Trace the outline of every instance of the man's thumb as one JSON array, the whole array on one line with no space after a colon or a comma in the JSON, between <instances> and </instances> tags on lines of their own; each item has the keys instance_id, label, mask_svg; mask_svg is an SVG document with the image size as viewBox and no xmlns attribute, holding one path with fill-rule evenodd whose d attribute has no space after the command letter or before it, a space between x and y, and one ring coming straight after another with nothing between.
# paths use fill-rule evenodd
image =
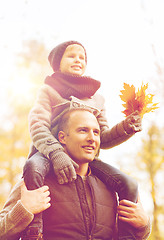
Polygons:
<instances>
[{"instance_id":1,"label":"man's thumb","mask_svg":"<svg viewBox=\"0 0 164 240\"><path fill-rule=\"evenodd\" d=\"M24 181L22 181L21 186L21 193L23 193L27 191L27 188Z\"/></svg>"}]
</instances>

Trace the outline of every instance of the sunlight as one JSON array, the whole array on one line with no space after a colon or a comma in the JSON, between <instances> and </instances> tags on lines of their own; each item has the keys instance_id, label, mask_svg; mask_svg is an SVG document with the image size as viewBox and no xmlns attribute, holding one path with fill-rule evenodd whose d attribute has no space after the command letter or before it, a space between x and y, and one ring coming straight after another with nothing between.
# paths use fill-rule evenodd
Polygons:
<instances>
[{"instance_id":1,"label":"sunlight","mask_svg":"<svg viewBox=\"0 0 164 240\"><path fill-rule=\"evenodd\" d=\"M18 70L16 73L18 74L14 74L14 75L10 83L11 94L15 97L20 97L25 99L28 98L30 93L33 86L34 85L30 82L29 77L27 74L27 71L23 71L21 69L18 73Z\"/></svg>"}]
</instances>

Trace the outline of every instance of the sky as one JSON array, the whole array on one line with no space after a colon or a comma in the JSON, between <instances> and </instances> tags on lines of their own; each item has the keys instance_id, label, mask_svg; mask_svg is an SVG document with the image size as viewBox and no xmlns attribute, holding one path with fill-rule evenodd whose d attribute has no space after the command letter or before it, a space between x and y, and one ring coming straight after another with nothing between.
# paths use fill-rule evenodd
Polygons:
<instances>
[{"instance_id":1,"label":"sky","mask_svg":"<svg viewBox=\"0 0 164 240\"><path fill-rule=\"evenodd\" d=\"M0 0L0 27L1 31L0 52L0 56L1 76L3 76L3 81L1 81L1 86L5 86L16 61L16 55L22 48L23 41L32 39L36 39L44 42L48 49L50 50L57 44L61 42L73 39L82 42L87 51L88 57L88 63L87 74L101 81L103 93L108 96L122 87L124 81L137 87L141 85L142 81L146 82L156 74L156 70L154 64L154 56L151 45L156 44L156 51L162 55L164 54L164 48L163 43L164 37L162 33L164 21L163 16L164 2L161 0L151 0L147 1L137 0L114 0L85 0L81 1L73 0L68 1L64 0L59 1L55 0L16 0L12 1L8 0L4 1ZM153 89L153 83L150 87Z\"/></svg>"},{"instance_id":2,"label":"sky","mask_svg":"<svg viewBox=\"0 0 164 240\"><path fill-rule=\"evenodd\" d=\"M164 54L164 36L163 32L164 26L164 0L85 0L81 1L75 0L16 0L0 0L0 30L1 34L0 43L0 67L1 71L0 92L0 98L1 114L5 113L5 91L10 84L9 80L11 75L15 68L16 58L17 53L23 49L23 42L32 39L40 41L44 43L49 51L59 43L69 40L76 40L82 43L87 50L88 60L86 75L92 76L96 79L101 81L101 88L100 92L105 97L107 116L111 127L124 119L122 112L122 104L119 95L124 83L133 84L136 88L140 87L142 83L149 83L149 89L151 93L155 93L155 102L161 102L162 100L158 94L156 82L152 80L157 78L157 74L155 65L155 61L162 61ZM159 125L163 126L162 109L161 103L159 110L154 113L146 114L143 120L143 131L136 136L135 140L130 140L127 144L115 149L111 150L109 156L119 158L119 152L134 151L138 151L140 144L140 140L144 135L151 121L158 121ZM28 78L21 79L21 80L28 89ZM18 81L12 91L18 91ZM156 57L155 56L151 45L155 46Z\"/></svg>"},{"instance_id":3,"label":"sky","mask_svg":"<svg viewBox=\"0 0 164 240\"><path fill-rule=\"evenodd\" d=\"M120 92L123 88L123 83L133 84L136 88L140 87L142 83L149 83L149 92L155 94L155 102L161 102L160 95L157 94L158 90L156 84L156 82L151 80L157 78L155 63L156 60L160 61L164 54L164 37L163 33L164 17L163 13L164 7L164 0L85 0L81 1L75 0L16 0L12 1L8 0L4 1L0 0L0 29L1 33L0 48L0 66L1 70L0 95L1 115L6 110L4 102L5 92L10 83L9 79L15 68L17 54L23 50L23 42L32 39L40 41L44 43L49 51L59 43L69 40L76 40L81 42L86 48L88 57L88 61L86 74L96 79L101 81L100 93L105 97L107 116L109 119L110 127L122 120L124 117L122 113L122 103L119 96ZM18 94L27 90L29 84L28 80L25 76L22 78L18 78L12 90ZM145 117L143 123L147 126L150 119L157 119L156 115L162 112L158 110L155 114L150 114ZM158 117L158 124L163 125L162 117ZM155 56L151 45L155 45L156 56ZM159 108L162 109L162 103Z\"/></svg>"}]
</instances>

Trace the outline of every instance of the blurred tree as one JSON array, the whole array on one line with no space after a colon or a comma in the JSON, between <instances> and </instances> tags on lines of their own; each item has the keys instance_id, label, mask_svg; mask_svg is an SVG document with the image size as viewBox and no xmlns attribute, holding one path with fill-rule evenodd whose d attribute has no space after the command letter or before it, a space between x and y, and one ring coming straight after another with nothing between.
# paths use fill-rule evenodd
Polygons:
<instances>
[{"instance_id":1,"label":"blurred tree","mask_svg":"<svg viewBox=\"0 0 164 240\"><path fill-rule=\"evenodd\" d=\"M163 187L162 187L164 182L163 177L162 177L164 173L164 129L158 129L158 127L157 126L153 124L148 131L147 139L144 139L141 151L139 152L137 162L139 169L144 170L145 173L147 173L147 179L146 183L148 188L148 183L150 184L151 194L152 199L153 203L153 225L151 237L150 239L155 240L162 240L163 238L163 233L161 236L161 231L160 227L164 224L159 221L164 221L164 218L161 216L164 216L163 200L164 196L164 191L162 191Z\"/></svg>"},{"instance_id":2,"label":"blurred tree","mask_svg":"<svg viewBox=\"0 0 164 240\"><path fill-rule=\"evenodd\" d=\"M1 131L0 136L1 147L0 154L1 172L0 182L2 189L5 188L3 189L5 190L1 191L0 198L2 198L4 203L5 199L12 187L16 182L18 178L22 172L22 168L27 157L30 143L30 139L28 131L28 126L26 114L23 113L26 111L20 111L20 108L18 114L14 111L14 115L11 115L12 126L10 130ZM2 200L1 203L2 205Z\"/></svg>"},{"instance_id":3,"label":"blurred tree","mask_svg":"<svg viewBox=\"0 0 164 240\"><path fill-rule=\"evenodd\" d=\"M48 74L50 70L47 59L48 52L44 44L33 40L30 41L26 41L23 45L23 51L16 56L16 62L15 71L11 73L10 83L6 96L5 102L7 111L6 116L0 120L1 125L0 130L0 141L1 145L0 156L0 162L1 166L0 173L0 206L1 208L6 199L12 186L13 186L22 173L22 169L25 161L28 155L31 140L30 139L28 127L28 115L29 111L33 104L39 86L42 85L46 75Z\"/></svg>"},{"instance_id":4,"label":"blurred tree","mask_svg":"<svg viewBox=\"0 0 164 240\"><path fill-rule=\"evenodd\" d=\"M155 15L152 10L151 8L153 5L153 0L150 4L150 1L145 0L141 0L141 7L144 13L145 20L147 23L151 32L154 37L152 39L151 46L154 57L154 63L156 70L156 76L153 76L153 80L155 84L156 92L162 96L164 100L164 63L163 52L160 48L158 44L159 39L160 41L160 35L159 37L158 33L154 30L157 29L157 23ZM162 28L161 31L162 33ZM157 4L158 6L158 3Z\"/></svg>"}]
</instances>

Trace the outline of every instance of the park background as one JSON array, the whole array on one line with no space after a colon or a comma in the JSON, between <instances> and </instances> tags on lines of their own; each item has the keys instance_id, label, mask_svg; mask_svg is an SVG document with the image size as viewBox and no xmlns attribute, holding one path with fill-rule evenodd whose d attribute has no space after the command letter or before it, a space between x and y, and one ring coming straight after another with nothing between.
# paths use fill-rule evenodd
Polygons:
<instances>
[{"instance_id":1,"label":"park background","mask_svg":"<svg viewBox=\"0 0 164 240\"><path fill-rule=\"evenodd\" d=\"M43 83L46 76L52 73L47 58L51 49L61 42L69 40L76 40L82 43L87 50L88 60L86 75L91 76L101 81L101 88L99 92L105 97L106 113L110 128L124 119L122 103L119 96L124 82L139 88L142 83L148 83L148 92L154 94L154 102L159 102L159 109L152 113L145 114L143 118L143 130L126 142L109 150L102 150L99 155L104 161L117 167L138 180L141 199L144 207L150 216L153 223L152 233L149 239L154 240L163 239L164 209L163 205L164 199L164 140L164 122L163 118L164 86L164 36L163 32L164 26L164 0L85 0L81 1L75 0L13 0L0 1L0 29L1 33L0 46L0 72L1 76L0 85L0 198L0 209L1 209L12 187L21 177L22 169L28 154L29 148L31 142L28 129L28 113L34 102L38 89Z\"/></svg>"}]
</instances>

